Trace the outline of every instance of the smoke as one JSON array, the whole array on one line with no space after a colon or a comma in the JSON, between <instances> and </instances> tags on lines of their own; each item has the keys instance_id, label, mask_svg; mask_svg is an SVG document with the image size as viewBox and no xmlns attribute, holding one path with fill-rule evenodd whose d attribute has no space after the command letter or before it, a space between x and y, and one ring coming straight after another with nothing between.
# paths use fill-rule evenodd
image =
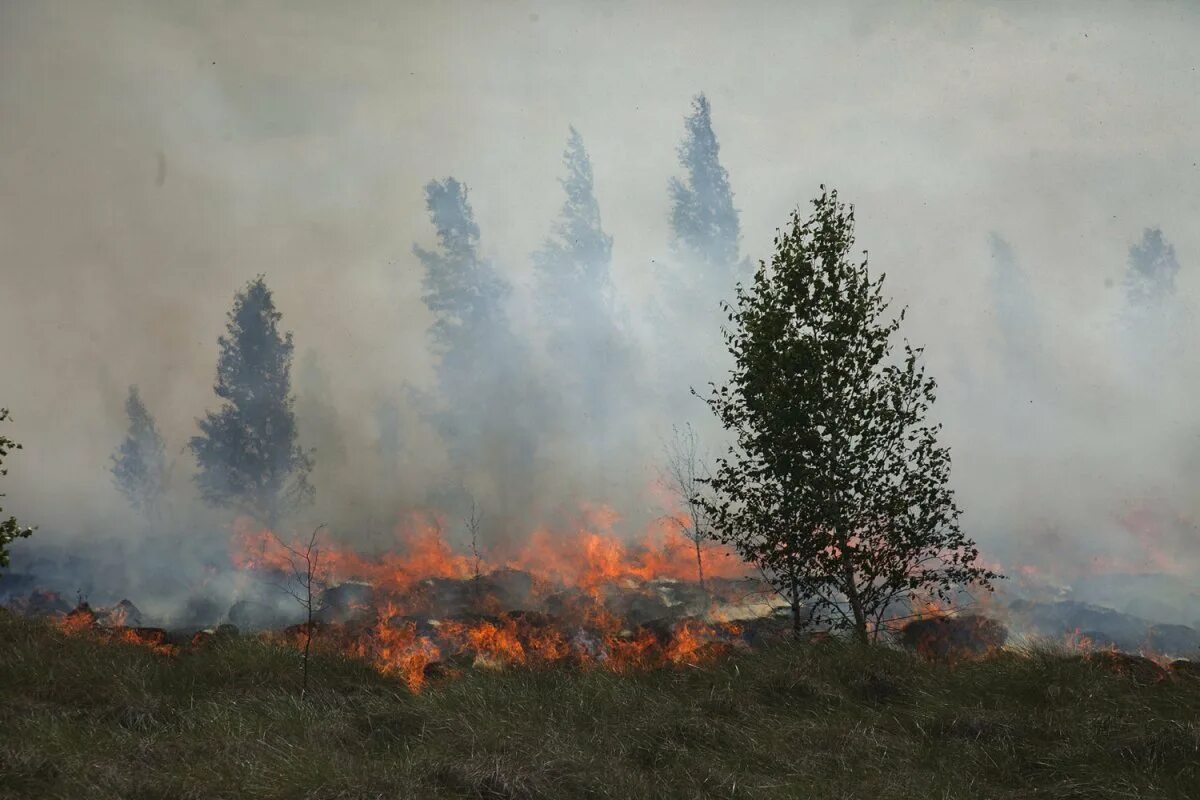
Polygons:
<instances>
[{"instance_id":1,"label":"smoke","mask_svg":"<svg viewBox=\"0 0 1200 800\"><path fill-rule=\"evenodd\" d=\"M184 445L212 397L217 341L235 292L263 272L299 354L294 375L301 443L317 446L316 502L293 526L330 522L340 536L372 538L408 509L440 505L458 514L464 491L495 507L499 485L522 484L528 519L506 511L504 524L532 528L587 502L610 502L633 526L664 511L648 490L672 424L696 423L711 450L721 438L703 404L663 380L664 341L711 341L710 380L722 379L717 337L658 313L673 297L655 277L673 259L669 187L692 96L705 90L739 213L742 255L769 259L773 232L825 182L857 206L858 240L906 317L905 335L926 349L968 531L1002 562L1078 575L1108 557L1118 567L1193 571L1197 562L1197 359L1128 322L1125 275L1144 228L1161 230L1175 250L1172 342L1194 341L1200 183L1191 142L1200 121L1200 80L1189 59L1200 19L1192 8L1162 4L941 5L899 14L876 2L801 9L779 1L745 9L702 4L360 4L350 9L303 3L213 6L131 1L0 6L0 403L13 409L10 433L25 444L5 481L6 507L41 530L14 548L14 571L59 569L63 582L101 574L166 595L222 560L229 516L198 507ZM507 474L503 451L458 476L445 440L413 398L438 386L420 264L411 245L435 246L422 186L451 174L469 184L482 253L515 289L507 311L517 340L545 355L531 254L540 251L562 206L563 136L573 124L586 140L604 232L612 236L612 297L639 367L618 382L627 447L586 447L590 423L545 426L534 459ZM105 470L127 424L122 407L128 385L137 384L168 445L172 545L153 550ZM552 402L562 387L544 358L530 358L529 384Z\"/></svg>"}]
</instances>

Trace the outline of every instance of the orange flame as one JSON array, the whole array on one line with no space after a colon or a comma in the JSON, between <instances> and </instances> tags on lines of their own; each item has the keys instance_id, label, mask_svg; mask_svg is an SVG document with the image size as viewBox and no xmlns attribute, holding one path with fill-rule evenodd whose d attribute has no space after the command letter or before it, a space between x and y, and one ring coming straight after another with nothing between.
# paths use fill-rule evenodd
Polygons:
<instances>
[{"instance_id":1,"label":"orange flame","mask_svg":"<svg viewBox=\"0 0 1200 800\"><path fill-rule=\"evenodd\" d=\"M368 556L325 539L320 542L321 580L328 583L361 580L370 585L377 610L374 622L323 626L320 647L331 647L371 661L382 673L395 674L414 690L424 685L432 666L446 658L485 667L536 667L568 661L620 671L676 664L697 664L721 650L715 644L738 636L737 627L727 623L686 622L666 636L643 628L631 630L625 620L604 605L611 586L654 594L645 584L656 579L695 581L697 572L695 544L679 534L678 520L668 516L651 523L635 541L624 540L616 531L620 517L606 505L586 505L580 509L576 526L566 534L539 527L518 545L498 549L488 561L458 552L443 539L443 521L431 514L411 514L395 529L396 545L385 553ZM529 574L535 598L566 589L553 623L536 615L507 614L493 595L473 598L475 613L489 613L490 618L441 620L424 629L402 615L428 612L431 578L464 580L506 569ZM287 543L243 517L234 524L232 562L242 569L289 573L296 569L299 543ZM702 547L706 577L742 577L747 568L727 547ZM305 637L292 637L298 645Z\"/></svg>"}]
</instances>

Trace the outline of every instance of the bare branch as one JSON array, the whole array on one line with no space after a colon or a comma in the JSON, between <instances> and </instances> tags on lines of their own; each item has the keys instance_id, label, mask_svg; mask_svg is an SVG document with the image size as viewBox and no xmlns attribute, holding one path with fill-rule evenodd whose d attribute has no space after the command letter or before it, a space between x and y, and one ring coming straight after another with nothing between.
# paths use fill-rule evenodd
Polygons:
<instances>
[{"instance_id":1,"label":"bare branch","mask_svg":"<svg viewBox=\"0 0 1200 800\"><path fill-rule=\"evenodd\" d=\"M305 612L304 634L305 638L302 654L302 684L301 697L306 696L309 684L309 666L311 647L314 634L314 614L323 606L324 592L319 587L320 578L319 569L321 552L318 544L320 532L327 526L323 523L315 528L303 550L293 546L282 540L274 531L270 531L271 536L288 554L289 566L293 572L292 585L278 585L281 589L295 600Z\"/></svg>"}]
</instances>

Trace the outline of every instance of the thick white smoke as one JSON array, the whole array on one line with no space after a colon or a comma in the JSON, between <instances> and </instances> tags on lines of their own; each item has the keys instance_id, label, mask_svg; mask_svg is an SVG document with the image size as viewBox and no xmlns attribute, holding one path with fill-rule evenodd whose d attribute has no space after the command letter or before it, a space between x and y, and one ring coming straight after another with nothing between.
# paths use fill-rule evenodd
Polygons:
<instances>
[{"instance_id":1,"label":"thick white smoke","mask_svg":"<svg viewBox=\"0 0 1200 800\"><path fill-rule=\"evenodd\" d=\"M1200 21L1191 7L1162 5L940 6L898 14L884 3L801 9L782 2L741 9L683 3L643 7L588 3L405 5L258 4L224 8L132 2L113 4L4 4L0 14L0 400L16 418L8 432L26 444L4 484L7 508L42 529L16 548L15 570L86 553L141 581L186 559L195 575L222 555L225 516L195 507L184 443L209 407L217 338L235 291L263 271L298 345L295 376L302 435L318 446L318 503L294 524L336 520L345 535L376 536L401 512L449 492L444 446L407 391L434 381L414 243L433 244L420 187L450 173L469 184L484 251L517 288L513 325L538 343L531 263L562 203L560 153L570 123L586 138L605 230L613 236L614 286L642 364L662 345L656 265L670 259L667 189L691 96L706 91L742 221L742 253L769 258L773 230L827 182L857 207L859 242L908 316L905 333L926 349L969 529L1009 570L1026 563L1067 581L1108 557L1116 569L1171 569L1195 578L1198 456L1194 317L1178 315L1173 350L1125 324L1123 279L1129 249L1147 227L1161 227L1178 254L1177 302L1194 306L1200 237L1193 219L1200 197L1192 134L1200 122L1200 81L1189 60ZM661 513L644 491L672 422L710 424L699 400L692 411L663 402L647 366L623 409L636 444L604 469L618 478L599 488L570 437L552 439L530 480L531 526L576 500L612 501L632 521ZM123 429L125 387L137 383L175 458L172 499L185 551L167 546L155 557L105 471Z\"/></svg>"}]
</instances>

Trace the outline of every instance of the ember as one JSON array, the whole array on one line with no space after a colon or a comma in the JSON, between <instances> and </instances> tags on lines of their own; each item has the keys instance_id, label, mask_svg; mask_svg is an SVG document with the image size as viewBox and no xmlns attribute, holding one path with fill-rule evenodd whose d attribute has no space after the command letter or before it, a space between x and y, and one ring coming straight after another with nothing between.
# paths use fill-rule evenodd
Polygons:
<instances>
[{"instance_id":1,"label":"ember","mask_svg":"<svg viewBox=\"0 0 1200 800\"><path fill-rule=\"evenodd\" d=\"M73 635L89 635L105 641L117 641L142 646L163 655L175 655L178 651L178 646L169 640L169 633L163 628L139 626L128 626L122 623L133 604L124 601L111 609L94 610L86 601L82 601L68 613L55 619L55 623L60 630Z\"/></svg>"}]
</instances>

